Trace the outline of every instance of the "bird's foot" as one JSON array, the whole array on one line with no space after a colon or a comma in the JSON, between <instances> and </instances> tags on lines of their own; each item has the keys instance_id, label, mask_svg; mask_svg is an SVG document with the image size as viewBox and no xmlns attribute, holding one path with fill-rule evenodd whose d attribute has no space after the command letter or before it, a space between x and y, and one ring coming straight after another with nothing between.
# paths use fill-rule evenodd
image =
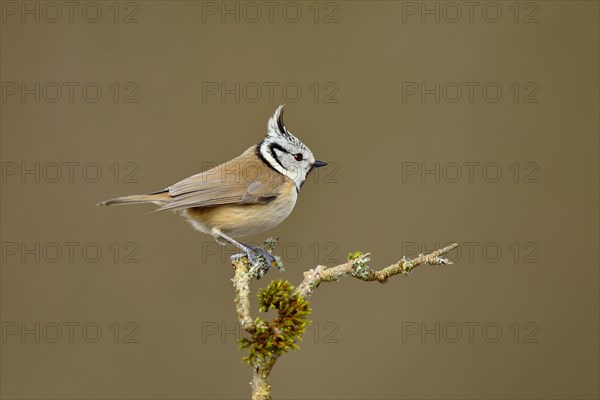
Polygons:
<instances>
[{"instance_id":1,"label":"bird's foot","mask_svg":"<svg viewBox=\"0 0 600 400\"><path fill-rule=\"evenodd\" d=\"M265 275L272 266L282 270L283 266L283 263L280 257L272 254L259 246L253 245L247 245L247 252L231 256L231 260L237 260L245 256L248 258L251 268L250 272L256 275L258 280Z\"/></svg>"}]
</instances>

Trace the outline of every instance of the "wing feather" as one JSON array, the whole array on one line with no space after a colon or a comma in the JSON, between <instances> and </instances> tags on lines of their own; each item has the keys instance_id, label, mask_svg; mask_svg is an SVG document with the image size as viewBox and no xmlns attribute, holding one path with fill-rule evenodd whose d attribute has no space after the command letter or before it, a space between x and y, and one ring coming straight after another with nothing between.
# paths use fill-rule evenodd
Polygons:
<instances>
[{"instance_id":1,"label":"wing feather","mask_svg":"<svg viewBox=\"0 0 600 400\"><path fill-rule=\"evenodd\" d=\"M154 212L169 210L178 210L197 207L208 207L226 204L264 204L274 200L279 195L281 186L287 178L273 170L256 157L255 152L256 147L254 145L237 158L199 174L194 175L178 182L166 189L171 199L168 203L158 208Z\"/></svg>"}]
</instances>

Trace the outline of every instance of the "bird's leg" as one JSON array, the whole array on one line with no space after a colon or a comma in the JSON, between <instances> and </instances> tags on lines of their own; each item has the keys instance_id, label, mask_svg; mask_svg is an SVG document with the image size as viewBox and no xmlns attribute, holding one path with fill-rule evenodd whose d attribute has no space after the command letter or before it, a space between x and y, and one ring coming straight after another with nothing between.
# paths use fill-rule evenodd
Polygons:
<instances>
[{"instance_id":1,"label":"bird's leg","mask_svg":"<svg viewBox=\"0 0 600 400\"><path fill-rule=\"evenodd\" d=\"M213 230L213 235L221 238L239 248L243 253L231 256L231 260L236 260L246 255L252 267L258 269L258 278L262 277L268 271L271 266L275 266L279 268L282 264L280 257L273 255L259 246L253 245L247 245L239 242L220 231L216 230Z\"/></svg>"}]
</instances>

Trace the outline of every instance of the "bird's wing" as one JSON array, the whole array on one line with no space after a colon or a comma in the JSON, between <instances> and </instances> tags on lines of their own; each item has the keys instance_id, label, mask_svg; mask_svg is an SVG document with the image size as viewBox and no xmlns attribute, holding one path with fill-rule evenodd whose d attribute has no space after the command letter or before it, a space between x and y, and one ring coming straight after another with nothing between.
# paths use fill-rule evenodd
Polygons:
<instances>
[{"instance_id":1,"label":"bird's wing","mask_svg":"<svg viewBox=\"0 0 600 400\"><path fill-rule=\"evenodd\" d=\"M281 186L287 178L268 167L264 162L256 157L254 151L256 147L251 147L239 157L199 174L194 175L178 182L168 188L168 193L172 200L154 211L177 210L196 207L206 207L227 204L264 204L274 200L280 192Z\"/></svg>"}]
</instances>

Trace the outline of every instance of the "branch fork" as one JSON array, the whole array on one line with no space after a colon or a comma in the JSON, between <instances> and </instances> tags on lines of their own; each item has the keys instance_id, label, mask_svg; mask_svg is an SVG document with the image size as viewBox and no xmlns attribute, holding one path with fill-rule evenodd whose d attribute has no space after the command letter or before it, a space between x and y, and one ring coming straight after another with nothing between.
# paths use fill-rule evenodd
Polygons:
<instances>
[{"instance_id":1,"label":"branch fork","mask_svg":"<svg viewBox=\"0 0 600 400\"><path fill-rule=\"evenodd\" d=\"M235 271L233 282L235 296L234 301L239 322L242 327L250 336L264 338L265 331L272 328L272 337L267 339L267 343L274 347L275 351L269 351L270 347L260 344L260 352L256 341L242 339L241 347L250 347L250 356L245 358L253 366L252 393L252 400L270 400L271 387L269 381L269 376L279 356L286 352L297 348L296 342L304 331L305 326L311 321L305 319L311 311L306 301L322 282L337 282L343 277L351 277L365 281L375 281L386 284L390 277L397 275L408 275L420 265L448 265L453 263L443 256L457 247L455 243L425 255L421 254L413 259L403 258L397 262L379 270L374 270L367 264L370 260L370 253L349 253L347 262L331 267L320 265L303 273L303 279L296 288L285 281L274 281L266 288L260 291L261 308L264 312L269 308L278 308L280 316L269 324L259 318L253 320L250 311L250 282L261 277L260 268L250 267L248 260L245 256L232 261ZM268 239L265 243L264 249L271 252L277 243L277 239Z\"/></svg>"}]
</instances>

